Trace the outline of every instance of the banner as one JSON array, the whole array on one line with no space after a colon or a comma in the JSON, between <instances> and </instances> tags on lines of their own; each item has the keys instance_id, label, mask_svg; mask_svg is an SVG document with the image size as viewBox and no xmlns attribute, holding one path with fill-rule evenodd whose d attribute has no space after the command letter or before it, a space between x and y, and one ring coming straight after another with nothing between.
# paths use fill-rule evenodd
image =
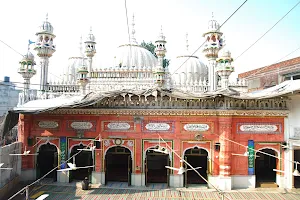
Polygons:
<instances>
[{"instance_id":1,"label":"banner","mask_svg":"<svg viewBox=\"0 0 300 200\"><path fill-rule=\"evenodd\" d=\"M254 175L255 159L254 143L254 141L252 140L248 140L248 175Z\"/></svg>"},{"instance_id":2,"label":"banner","mask_svg":"<svg viewBox=\"0 0 300 200\"><path fill-rule=\"evenodd\" d=\"M60 152L61 150L60 157L60 168L62 169L66 168L66 163L64 163L66 160L67 154L67 150L66 137L60 137Z\"/></svg>"}]
</instances>

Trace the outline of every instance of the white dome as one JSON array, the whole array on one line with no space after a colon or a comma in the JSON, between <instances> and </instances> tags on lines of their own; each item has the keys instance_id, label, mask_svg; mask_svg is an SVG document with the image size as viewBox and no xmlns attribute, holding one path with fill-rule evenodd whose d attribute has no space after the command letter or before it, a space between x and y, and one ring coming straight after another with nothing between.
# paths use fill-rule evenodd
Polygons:
<instances>
[{"instance_id":1,"label":"white dome","mask_svg":"<svg viewBox=\"0 0 300 200\"><path fill-rule=\"evenodd\" d=\"M126 45L122 45L118 47L117 52L115 59L115 67L117 68L131 70L153 70L157 63L157 58L149 51L143 47L139 45L133 44L128 44Z\"/></svg>"},{"instance_id":2,"label":"white dome","mask_svg":"<svg viewBox=\"0 0 300 200\"><path fill-rule=\"evenodd\" d=\"M198 83L199 81L208 80L208 70L207 66L198 59L198 57L194 56L179 56L170 64L169 68L171 76L172 74L171 80L172 78L173 83L183 85L190 85L194 83Z\"/></svg>"},{"instance_id":3,"label":"white dome","mask_svg":"<svg viewBox=\"0 0 300 200\"><path fill-rule=\"evenodd\" d=\"M228 49L224 48L225 49L220 50L218 54L219 59L220 58L223 57L227 58L231 58L231 53Z\"/></svg>"},{"instance_id":4,"label":"white dome","mask_svg":"<svg viewBox=\"0 0 300 200\"><path fill-rule=\"evenodd\" d=\"M24 56L26 59L34 61L34 56L29 50L25 56Z\"/></svg>"},{"instance_id":5,"label":"white dome","mask_svg":"<svg viewBox=\"0 0 300 200\"><path fill-rule=\"evenodd\" d=\"M37 34L43 33L52 34L53 36L53 27L50 22L49 23L46 19L46 22L45 20L41 26L40 26L38 31Z\"/></svg>"}]
</instances>

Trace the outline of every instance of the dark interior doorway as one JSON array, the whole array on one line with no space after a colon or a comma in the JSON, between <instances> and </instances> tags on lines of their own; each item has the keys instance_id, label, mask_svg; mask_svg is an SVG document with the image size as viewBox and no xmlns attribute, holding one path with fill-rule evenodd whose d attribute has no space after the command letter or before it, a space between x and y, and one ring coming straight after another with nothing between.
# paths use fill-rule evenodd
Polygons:
<instances>
[{"instance_id":1,"label":"dark interior doorway","mask_svg":"<svg viewBox=\"0 0 300 200\"><path fill-rule=\"evenodd\" d=\"M156 152L150 149L151 150L147 150L146 154L145 163L145 169L146 187L148 183L165 183L169 184L169 170L164 166L170 166L170 162L169 155L164 153Z\"/></svg>"},{"instance_id":2,"label":"dark interior doorway","mask_svg":"<svg viewBox=\"0 0 300 200\"><path fill-rule=\"evenodd\" d=\"M37 177L39 178L45 175L46 174L58 165L58 158L57 149L55 145L48 143L40 146L39 151L37 157ZM57 179L57 173L55 169L54 171L47 175L46 178L53 178L54 181L58 180Z\"/></svg>"},{"instance_id":3,"label":"dark interior doorway","mask_svg":"<svg viewBox=\"0 0 300 200\"><path fill-rule=\"evenodd\" d=\"M128 185L131 185L131 181L132 163L131 153L129 149L124 147L123 147L118 146L110 148L106 153L105 158L105 182L111 181L118 182L128 182Z\"/></svg>"},{"instance_id":4,"label":"dark interior doorway","mask_svg":"<svg viewBox=\"0 0 300 200\"><path fill-rule=\"evenodd\" d=\"M300 149L295 149L294 152L294 161L299 162L300 162ZM294 187L296 188L300 188L300 176L293 176L294 178ZM300 166L298 164L297 168L299 172L300 169ZM295 169L295 163L294 165L294 171Z\"/></svg>"},{"instance_id":5,"label":"dark interior doorway","mask_svg":"<svg viewBox=\"0 0 300 200\"><path fill-rule=\"evenodd\" d=\"M77 154L75 157L75 163L77 167L92 166L93 164L92 151L81 151L78 155L77 153L80 151L77 149L83 149L87 147L82 144L81 144L73 147L71 151L70 156L71 157L75 154ZM84 180L86 176L87 177L91 180L90 177L93 170L93 168L82 168L84 169L71 170L70 173L71 173L70 177L70 181L75 180ZM68 162L73 162L73 159L72 159Z\"/></svg>"},{"instance_id":6,"label":"dark interior doorway","mask_svg":"<svg viewBox=\"0 0 300 200\"><path fill-rule=\"evenodd\" d=\"M256 155L255 163L255 167L256 183L257 187L277 187L276 180L276 172L272 170L275 169L276 169L276 158L266 155L262 153L258 152ZM274 156L277 156L277 154L274 150L270 149L263 149L259 151L261 151L265 153L270 154Z\"/></svg>"},{"instance_id":7,"label":"dark interior doorway","mask_svg":"<svg viewBox=\"0 0 300 200\"><path fill-rule=\"evenodd\" d=\"M203 167L199 169L195 169L200 173L201 176L207 180L208 174L207 176L208 168L208 153L206 150L199 148L196 147L191 149L186 150L185 155L184 153L184 158L189 164L195 168L198 167ZM190 170L185 173L184 176L184 181L186 188L188 185L189 184L207 184L205 180L200 177L199 176L194 170ZM187 169L190 169L191 167L184 165Z\"/></svg>"}]
</instances>

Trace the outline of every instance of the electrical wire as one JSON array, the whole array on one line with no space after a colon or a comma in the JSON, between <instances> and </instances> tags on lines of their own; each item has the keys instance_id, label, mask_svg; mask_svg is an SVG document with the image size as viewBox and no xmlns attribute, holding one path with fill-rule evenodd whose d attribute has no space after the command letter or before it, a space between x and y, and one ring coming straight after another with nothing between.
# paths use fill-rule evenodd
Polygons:
<instances>
[{"instance_id":1,"label":"electrical wire","mask_svg":"<svg viewBox=\"0 0 300 200\"><path fill-rule=\"evenodd\" d=\"M282 17L269 29L260 37L252 44L238 56L234 59L235 61L239 58L246 52L251 48L260 40L269 32L282 20L295 8L300 4L300 1L295 4L297 5L295 5Z\"/></svg>"},{"instance_id":2,"label":"electrical wire","mask_svg":"<svg viewBox=\"0 0 300 200\"><path fill-rule=\"evenodd\" d=\"M295 161L282 158L278 156L273 155L262 151L260 150L256 150L252 148L250 148L247 146L237 142L224 137L225 136L222 136L216 133L213 134L220 136L218 137L220 137L224 139L240 146L242 146L246 148L247 149L255 151L255 152L263 154L277 159L291 162L295 164L300 164L299 162Z\"/></svg>"},{"instance_id":3,"label":"electrical wire","mask_svg":"<svg viewBox=\"0 0 300 200\"><path fill-rule=\"evenodd\" d=\"M249 75L250 76L245 77L248 79L251 77L255 76L256 75L267 68L273 65L278 64L278 62L279 62L287 57L300 49L300 46L298 47L294 50L289 53L281 58L275 62L273 62L273 64L268 65L264 67L256 69L258 71L252 70L255 71L254 73ZM246 71L245 73L247 73Z\"/></svg>"},{"instance_id":4,"label":"electrical wire","mask_svg":"<svg viewBox=\"0 0 300 200\"><path fill-rule=\"evenodd\" d=\"M205 41L189 56L173 73L172 72L171 76L179 70L190 58L192 56L207 42ZM220 30L221 27L224 26L227 21L241 8L248 0L245 0L230 16L222 23L216 31L216 32Z\"/></svg>"},{"instance_id":5,"label":"electrical wire","mask_svg":"<svg viewBox=\"0 0 300 200\"><path fill-rule=\"evenodd\" d=\"M0 42L1 42L5 45L11 49L15 52L23 57L25 56L23 55L16 50L6 43L4 41L0 40Z\"/></svg>"},{"instance_id":6,"label":"electrical wire","mask_svg":"<svg viewBox=\"0 0 300 200\"><path fill-rule=\"evenodd\" d=\"M57 165L56 167L51 170L43 176L37 180L32 183L27 185L20 190L9 198L8 200L11 200L17 195L23 191L26 191L26 189L35 184L39 182L43 179L48 175L58 168L61 165ZM83 151L83 149L88 149L89 147L89 145L93 144L95 140L98 140L96 139L101 138L101 137L100 133L96 138L92 139L88 139L91 140L92 140L89 144L81 150L80 150L72 156L67 160L63 162L65 164L66 163L74 157L76 156Z\"/></svg>"},{"instance_id":7,"label":"electrical wire","mask_svg":"<svg viewBox=\"0 0 300 200\"><path fill-rule=\"evenodd\" d=\"M176 152L171 148L165 140L161 137L159 133L156 134L159 136L159 140L160 139L164 142L167 147L168 148L181 160L197 173L197 175L201 178L208 184L212 186L221 196L222 198L223 194L227 199L231 199L230 198L226 196L224 191L222 191L216 187L206 179L191 165Z\"/></svg>"}]
</instances>

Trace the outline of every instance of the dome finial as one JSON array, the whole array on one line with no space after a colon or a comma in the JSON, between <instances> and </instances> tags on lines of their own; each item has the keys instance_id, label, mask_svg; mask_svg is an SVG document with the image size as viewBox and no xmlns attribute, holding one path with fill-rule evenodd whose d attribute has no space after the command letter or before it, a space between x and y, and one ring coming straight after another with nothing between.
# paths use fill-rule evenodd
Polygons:
<instances>
[{"instance_id":1,"label":"dome finial","mask_svg":"<svg viewBox=\"0 0 300 200\"><path fill-rule=\"evenodd\" d=\"M186 33L186 48L187 52L189 52L189 48L188 39L188 33Z\"/></svg>"},{"instance_id":2,"label":"dome finial","mask_svg":"<svg viewBox=\"0 0 300 200\"><path fill-rule=\"evenodd\" d=\"M46 23L48 20L48 13L46 13Z\"/></svg>"},{"instance_id":3,"label":"dome finial","mask_svg":"<svg viewBox=\"0 0 300 200\"><path fill-rule=\"evenodd\" d=\"M80 54L83 58L84 56L82 49L83 49L82 44L82 36L81 34L80 39L79 46Z\"/></svg>"},{"instance_id":4,"label":"dome finial","mask_svg":"<svg viewBox=\"0 0 300 200\"><path fill-rule=\"evenodd\" d=\"M131 26L132 24L132 29L131 34L132 32L131 40L133 44L137 44L137 42L134 35L135 35L135 31L134 26L135 26L134 17L134 13L132 18L132 22Z\"/></svg>"},{"instance_id":5,"label":"dome finial","mask_svg":"<svg viewBox=\"0 0 300 200\"><path fill-rule=\"evenodd\" d=\"M214 17L214 13L212 11L212 20Z\"/></svg>"}]
</instances>

